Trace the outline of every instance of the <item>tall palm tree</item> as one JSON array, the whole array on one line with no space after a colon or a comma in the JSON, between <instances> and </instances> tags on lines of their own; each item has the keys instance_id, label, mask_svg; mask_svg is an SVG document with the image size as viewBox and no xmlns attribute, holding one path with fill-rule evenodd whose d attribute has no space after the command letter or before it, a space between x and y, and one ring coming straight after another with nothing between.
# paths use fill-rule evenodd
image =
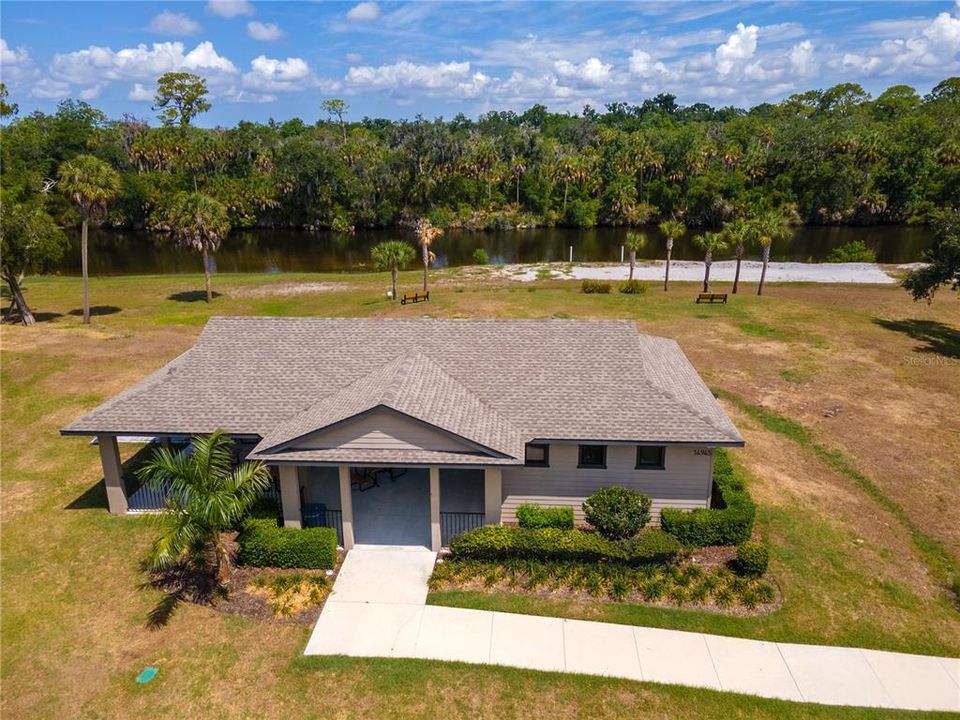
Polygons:
<instances>
[{"instance_id":1,"label":"tall palm tree","mask_svg":"<svg viewBox=\"0 0 960 720\"><path fill-rule=\"evenodd\" d=\"M430 251L430 246L435 239L443 234L443 229L435 226L426 218L419 218L415 226L415 234L422 250L423 272L423 289L425 293L428 289L428 269L432 254Z\"/></svg>"},{"instance_id":2,"label":"tall palm tree","mask_svg":"<svg viewBox=\"0 0 960 720\"><path fill-rule=\"evenodd\" d=\"M81 247L83 324L90 324L89 286L88 271L88 226L90 219L100 223L106 215L107 204L115 198L120 189L120 176L115 170L99 159L89 154L81 154L61 165L58 172L58 184L60 189L74 204L81 216Z\"/></svg>"},{"instance_id":3,"label":"tall palm tree","mask_svg":"<svg viewBox=\"0 0 960 720\"><path fill-rule=\"evenodd\" d=\"M392 296L395 300L397 296L397 277L399 269L413 260L415 256L414 248L405 242L397 240L380 242L371 249L371 255L375 268L379 271L390 270L392 275Z\"/></svg>"},{"instance_id":4,"label":"tall palm tree","mask_svg":"<svg viewBox=\"0 0 960 720\"><path fill-rule=\"evenodd\" d=\"M703 285L703 293L709 293L709 279L711 267L713 259L713 253L721 251L727 248L727 244L722 234L717 232L706 232L700 235L697 235L694 239L695 245L705 252L705 273Z\"/></svg>"},{"instance_id":5,"label":"tall palm tree","mask_svg":"<svg viewBox=\"0 0 960 720\"><path fill-rule=\"evenodd\" d=\"M792 233L785 214L782 210L775 209L761 213L753 218L751 222L753 228L752 235L755 240L762 248L762 271L757 294L762 295L767 268L769 261L772 243L778 240L782 241L790 237Z\"/></svg>"},{"instance_id":6,"label":"tall palm tree","mask_svg":"<svg viewBox=\"0 0 960 720\"><path fill-rule=\"evenodd\" d=\"M189 193L180 192L174 198L166 212L165 221L168 227L182 246L201 252L205 277L206 301L211 302L213 297L212 292L209 255L217 251L222 241L230 231L231 225L228 213L224 205L210 197L198 192Z\"/></svg>"},{"instance_id":7,"label":"tall palm tree","mask_svg":"<svg viewBox=\"0 0 960 720\"><path fill-rule=\"evenodd\" d=\"M751 240L752 234L752 226L750 222L743 218L738 218L724 228L724 235L728 238L730 243L734 246L736 261L735 277L732 289L732 294L738 294L739 280L742 262L745 252L745 246Z\"/></svg>"},{"instance_id":8,"label":"tall palm tree","mask_svg":"<svg viewBox=\"0 0 960 720\"><path fill-rule=\"evenodd\" d=\"M686 232L686 226L682 221L674 219L670 219L660 223L659 228L666 238L666 244L667 254L664 287L664 291L668 290L670 268L672 251L675 240L682 238Z\"/></svg>"},{"instance_id":9,"label":"tall palm tree","mask_svg":"<svg viewBox=\"0 0 960 720\"><path fill-rule=\"evenodd\" d=\"M637 252L645 247L647 243L647 236L643 233L628 232L625 241L625 245L629 253L629 280L633 280Z\"/></svg>"},{"instance_id":10,"label":"tall palm tree","mask_svg":"<svg viewBox=\"0 0 960 720\"><path fill-rule=\"evenodd\" d=\"M252 504L270 485L270 474L261 463L245 462L234 467L231 449L233 441L224 431L218 430L208 436L193 437L191 453L160 447L137 473L140 480L153 489L167 491L167 504L159 519L161 533L150 548L149 561L154 569L167 568L183 558L202 557L212 549L217 577L223 582L229 578L230 560L221 538L221 533L243 517Z\"/></svg>"}]
</instances>

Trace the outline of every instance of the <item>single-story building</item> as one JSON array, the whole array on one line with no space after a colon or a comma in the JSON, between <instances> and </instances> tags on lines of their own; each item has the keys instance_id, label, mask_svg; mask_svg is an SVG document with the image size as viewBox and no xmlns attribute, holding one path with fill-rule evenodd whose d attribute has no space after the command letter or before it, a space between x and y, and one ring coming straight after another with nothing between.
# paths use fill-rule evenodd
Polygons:
<instances>
[{"instance_id":1,"label":"single-story building","mask_svg":"<svg viewBox=\"0 0 960 720\"><path fill-rule=\"evenodd\" d=\"M524 503L572 507L581 519L581 502L599 488L619 484L651 496L655 519L661 507L699 508L711 505L713 449L743 445L744 440L674 340L639 334L633 321L371 319L221 317L210 319L194 346L156 372L63 428L62 434L97 437L111 512L126 513L129 489L122 476L117 440L127 436L165 440L226 429L249 457L274 469L285 526L325 525L337 528L345 549L356 543L426 545L436 550L454 533L480 525L515 521L515 508Z\"/></svg>"}]
</instances>

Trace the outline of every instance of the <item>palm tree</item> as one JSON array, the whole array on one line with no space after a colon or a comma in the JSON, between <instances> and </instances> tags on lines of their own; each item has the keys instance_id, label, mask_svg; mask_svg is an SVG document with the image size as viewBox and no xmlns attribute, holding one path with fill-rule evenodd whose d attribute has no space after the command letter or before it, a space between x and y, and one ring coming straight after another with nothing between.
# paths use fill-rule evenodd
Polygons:
<instances>
[{"instance_id":1,"label":"palm tree","mask_svg":"<svg viewBox=\"0 0 960 720\"><path fill-rule=\"evenodd\" d=\"M397 277L399 268L411 262L415 256L414 248L405 242L397 240L380 242L371 249L371 257L377 271L390 270L392 275L392 296L395 300L397 296Z\"/></svg>"},{"instance_id":2,"label":"palm tree","mask_svg":"<svg viewBox=\"0 0 960 720\"><path fill-rule=\"evenodd\" d=\"M705 273L703 285L703 293L709 293L709 278L713 257L713 253L721 251L727 248L727 244L722 234L715 232L706 232L700 235L697 235L694 239L695 245L705 252Z\"/></svg>"},{"instance_id":3,"label":"palm tree","mask_svg":"<svg viewBox=\"0 0 960 720\"><path fill-rule=\"evenodd\" d=\"M669 276L672 250L675 241L683 237L686 232L686 226L681 220L671 219L660 223L659 228L666 238L666 244L667 254L665 276L664 287L664 291L668 291Z\"/></svg>"},{"instance_id":4,"label":"palm tree","mask_svg":"<svg viewBox=\"0 0 960 720\"><path fill-rule=\"evenodd\" d=\"M81 253L83 300L83 324L90 324L88 264L88 226L90 219L99 222L105 217L107 204L115 198L120 189L120 175L104 162L89 154L81 154L61 165L58 172L58 182L60 189L74 204L81 216Z\"/></svg>"},{"instance_id":5,"label":"palm tree","mask_svg":"<svg viewBox=\"0 0 960 720\"><path fill-rule=\"evenodd\" d=\"M741 265L745 252L745 246L752 236L752 228L751 224L747 219L739 218L734 221L724 228L724 234L734 246L736 259L735 277L732 289L732 294L737 294L739 285L739 278L741 269Z\"/></svg>"},{"instance_id":6,"label":"palm tree","mask_svg":"<svg viewBox=\"0 0 960 720\"><path fill-rule=\"evenodd\" d=\"M423 289L426 293L428 289L428 269L432 254L429 249L434 239L443 234L443 229L432 225L429 219L425 218L419 218L415 226L415 232L418 242L421 246L422 250L423 269Z\"/></svg>"},{"instance_id":7,"label":"palm tree","mask_svg":"<svg viewBox=\"0 0 960 720\"><path fill-rule=\"evenodd\" d=\"M205 277L206 301L212 302L212 294L209 255L217 251L222 241L230 231L231 224L227 210L220 202L201 193L190 193L182 192L177 194L166 212L165 221L179 243L183 246L201 252Z\"/></svg>"},{"instance_id":8,"label":"palm tree","mask_svg":"<svg viewBox=\"0 0 960 720\"><path fill-rule=\"evenodd\" d=\"M222 583L229 578L230 560L221 538L221 533L242 518L252 504L270 485L270 473L261 463L245 462L234 467L231 449L233 441L224 431L218 430L208 436L195 436L192 441L192 453L160 447L137 473L138 477L153 490L167 490L167 504L159 519L161 534L152 545L149 556L150 565L155 569L167 568L181 559L202 557L212 549L217 577Z\"/></svg>"},{"instance_id":9,"label":"palm tree","mask_svg":"<svg viewBox=\"0 0 960 720\"><path fill-rule=\"evenodd\" d=\"M762 213L756 216L750 221L753 227L752 235L762 248L762 271L757 294L762 295L765 280L765 276L769 260L772 243L777 240L785 240L791 236L792 232L788 224L786 216L782 210L774 209Z\"/></svg>"},{"instance_id":10,"label":"palm tree","mask_svg":"<svg viewBox=\"0 0 960 720\"><path fill-rule=\"evenodd\" d=\"M628 232L625 241L625 245L629 252L630 263L629 270L629 280L633 280L637 252L645 247L647 243L647 238L645 234L641 233Z\"/></svg>"}]
</instances>

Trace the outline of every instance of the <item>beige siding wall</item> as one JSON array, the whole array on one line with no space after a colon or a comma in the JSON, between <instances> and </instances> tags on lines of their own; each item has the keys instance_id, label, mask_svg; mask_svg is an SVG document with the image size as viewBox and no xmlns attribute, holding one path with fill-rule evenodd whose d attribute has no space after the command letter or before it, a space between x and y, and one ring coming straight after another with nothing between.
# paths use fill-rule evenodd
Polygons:
<instances>
[{"instance_id":1,"label":"beige siding wall","mask_svg":"<svg viewBox=\"0 0 960 720\"><path fill-rule=\"evenodd\" d=\"M653 522L659 523L659 509L667 506L689 509L709 506L712 470L712 451L706 448L666 447L664 470L636 470L636 447L631 445L612 445L607 448L607 469L581 469L577 467L579 455L577 445L550 445L548 467L504 467L502 478L502 522L515 523L515 510L520 504L533 503L548 506L572 505L578 523L583 520L581 503L599 488L614 485L624 486L648 495L652 501Z\"/></svg>"},{"instance_id":2,"label":"beige siding wall","mask_svg":"<svg viewBox=\"0 0 960 720\"><path fill-rule=\"evenodd\" d=\"M460 452L474 449L455 438L419 422L385 411L375 411L355 420L347 422L332 428L313 433L297 443L296 448L307 449L343 448L352 449L419 449Z\"/></svg>"}]
</instances>

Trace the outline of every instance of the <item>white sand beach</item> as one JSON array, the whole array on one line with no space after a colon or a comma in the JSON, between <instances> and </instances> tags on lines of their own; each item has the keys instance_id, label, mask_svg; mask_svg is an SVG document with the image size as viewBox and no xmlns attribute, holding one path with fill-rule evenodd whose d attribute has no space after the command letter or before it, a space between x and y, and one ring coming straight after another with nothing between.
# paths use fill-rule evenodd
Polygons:
<instances>
[{"instance_id":1,"label":"white sand beach","mask_svg":"<svg viewBox=\"0 0 960 720\"><path fill-rule=\"evenodd\" d=\"M856 284L893 284L898 281L876 263L825 263L769 262L765 281L769 283L788 282L845 283ZM516 281L527 282L543 278L548 271L552 279L594 279L616 281L628 279L629 265L625 263L540 263L504 265L497 269L497 274ZM704 263L695 261L672 261L670 280L683 281L703 281ZM665 261L636 263L634 278L646 281L663 281ZM733 281L736 265L735 261L716 261L711 266L711 282L728 283ZM754 284L759 281L762 265L759 261L743 261L740 278L741 283ZM908 269L913 266L897 266L897 269Z\"/></svg>"}]
</instances>

